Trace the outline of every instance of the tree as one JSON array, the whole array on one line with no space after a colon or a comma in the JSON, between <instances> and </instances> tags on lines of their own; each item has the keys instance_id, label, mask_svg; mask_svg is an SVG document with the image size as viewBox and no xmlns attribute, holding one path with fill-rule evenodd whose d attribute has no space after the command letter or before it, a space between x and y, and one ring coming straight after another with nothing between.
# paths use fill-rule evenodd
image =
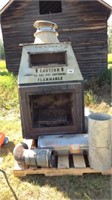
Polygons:
<instances>
[{"instance_id":1,"label":"tree","mask_svg":"<svg viewBox=\"0 0 112 200\"><path fill-rule=\"evenodd\" d=\"M112 23L109 24L108 33L108 49L109 53L112 53Z\"/></svg>"},{"instance_id":2,"label":"tree","mask_svg":"<svg viewBox=\"0 0 112 200\"><path fill-rule=\"evenodd\" d=\"M0 59L5 59L5 55L4 48L2 41L0 41Z\"/></svg>"}]
</instances>

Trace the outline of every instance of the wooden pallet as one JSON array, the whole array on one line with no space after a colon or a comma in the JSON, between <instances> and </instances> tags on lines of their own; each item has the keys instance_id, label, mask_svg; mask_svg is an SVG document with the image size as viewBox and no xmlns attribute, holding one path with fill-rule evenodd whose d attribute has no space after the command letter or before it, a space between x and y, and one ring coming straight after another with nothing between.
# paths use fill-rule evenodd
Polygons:
<instances>
[{"instance_id":1,"label":"wooden pallet","mask_svg":"<svg viewBox=\"0 0 112 200\"><path fill-rule=\"evenodd\" d=\"M80 175L94 173L101 173L103 175L112 175L112 167L110 170L101 172L101 171L94 170L89 167L88 159L87 155L73 155L69 156L58 156L57 160L57 164L56 168L38 168L29 166L25 167L21 166L16 163L14 171L14 175L18 177L23 177L30 174L30 175L35 174L44 174L46 176L54 176L71 175Z\"/></svg>"}]
</instances>

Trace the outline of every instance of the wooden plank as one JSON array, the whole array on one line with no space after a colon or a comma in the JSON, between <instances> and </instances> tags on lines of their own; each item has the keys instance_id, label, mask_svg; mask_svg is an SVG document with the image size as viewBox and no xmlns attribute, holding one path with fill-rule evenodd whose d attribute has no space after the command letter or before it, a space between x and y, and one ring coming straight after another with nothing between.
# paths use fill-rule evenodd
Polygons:
<instances>
[{"instance_id":1,"label":"wooden plank","mask_svg":"<svg viewBox=\"0 0 112 200\"><path fill-rule=\"evenodd\" d=\"M92 168L71 168L67 169L53 169L45 172L45 176L55 176L70 175L81 175L79 176L86 174L92 174L95 173L93 174L100 173L103 175L112 175L112 169L108 170L104 172L99 171L91 169Z\"/></svg>"},{"instance_id":2,"label":"wooden plank","mask_svg":"<svg viewBox=\"0 0 112 200\"><path fill-rule=\"evenodd\" d=\"M55 176L70 175L79 175L95 173L101 173L103 175L112 175L112 167L111 169L104 172L94 170L90 168L75 168L63 169L47 168L42 168L40 169L36 169L38 170L32 169L28 169L22 170L24 169L20 170L14 169L14 175L18 177L22 177L28 175L40 174L44 174L46 176Z\"/></svg>"},{"instance_id":3,"label":"wooden plank","mask_svg":"<svg viewBox=\"0 0 112 200\"><path fill-rule=\"evenodd\" d=\"M102 175L112 175L112 168L106 171L102 172Z\"/></svg>"},{"instance_id":4,"label":"wooden plank","mask_svg":"<svg viewBox=\"0 0 112 200\"><path fill-rule=\"evenodd\" d=\"M80 1L62 1L62 7L63 13L57 13L42 15L39 14L39 6L38 1L23 1L19 0L14 2L2 15L1 18L1 22L2 30L4 38L4 44L6 55L7 67L9 71L18 72L21 55L21 48L19 47L19 43L32 42L34 41L33 34L35 31L33 28L34 19L36 19L38 14L38 20L44 20L48 20L51 15L52 21L56 22L59 26L59 41L71 41L73 49L76 54L77 60L79 64L84 77L85 78L91 77L93 72L99 75L105 70L107 61L106 57L107 53L107 24L108 10L96 1L91 2L87 1L86 2ZM100 51L102 56L96 60L94 59L95 55L89 48L95 46L96 56ZM94 69L89 72L89 66L87 64L91 65L91 69ZM77 53L76 46L81 47ZM15 30L15 24L18 20L18 25ZM82 55L82 48L84 53L85 51L87 55ZM98 62L100 58L101 62ZM79 61L82 61L81 65ZM24 12L24 17L22 16ZM102 63L102 58L104 59Z\"/></svg>"},{"instance_id":5,"label":"wooden plank","mask_svg":"<svg viewBox=\"0 0 112 200\"><path fill-rule=\"evenodd\" d=\"M27 175L38 174L44 174L46 176L54 176L71 175L79 175L95 173L101 173L103 175L112 175L112 168L108 170L105 171L95 170L88 167L82 168L65 168L67 169L63 168L37 168L32 166L28 167L29 166L23 166L19 164L16 161L14 169L14 175L18 177L23 177ZM67 162L65 157L66 157L68 156L64 156L64 162L67 167ZM62 161L62 158L61 159Z\"/></svg>"},{"instance_id":6,"label":"wooden plank","mask_svg":"<svg viewBox=\"0 0 112 200\"><path fill-rule=\"evenodd\" d=\"M73 159L74 167L77 168L86 168L85 159L84 161L84 156L82 155L73 155Z\"/></svg>"},{"instance_id":7,"label":"wooden plank","mask_svg":"<svg viewBox=\"0 0 112 200\"><path fill-rule=\"evenodd\" d=\"M58 156L58 167L59 169L64 168L69 168L69 156Z\"/></svg>"}]
</instances>

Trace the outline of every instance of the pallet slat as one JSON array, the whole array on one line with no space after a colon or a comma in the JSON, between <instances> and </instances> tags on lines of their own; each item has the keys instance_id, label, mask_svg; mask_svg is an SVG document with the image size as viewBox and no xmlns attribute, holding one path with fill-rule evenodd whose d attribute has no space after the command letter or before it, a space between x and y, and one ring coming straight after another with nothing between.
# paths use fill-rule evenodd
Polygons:
<instances>
[{"instance_id":1,"label":"pallet slat","mask_svg":"<svg viewBox=\"0 0 112 200\"><path fill-rule=\"evenodd\" d=\"M73 159L74 167L77 168L86 168L85 159L84 161L84 156L82 155L73 155Z\"/></svg>"},{"instance_id":2,"label":"pallet slat","mask_svg":"<svg viewBox=\"0 0 112 200\"><path fill-rule=\"evenodd\" d=\"M58 167L59 169L64 168L69 168L69 157L67 156L58 156Z\"/></svg>"}]
</instances>

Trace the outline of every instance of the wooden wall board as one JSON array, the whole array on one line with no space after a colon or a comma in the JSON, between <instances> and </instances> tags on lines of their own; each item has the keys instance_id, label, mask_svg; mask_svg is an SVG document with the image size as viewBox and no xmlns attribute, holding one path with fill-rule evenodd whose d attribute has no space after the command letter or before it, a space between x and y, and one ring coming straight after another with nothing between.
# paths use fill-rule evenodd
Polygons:
<instances>
[{"instance_id":1,"label":"wooden wall board","mask_svg":"<svg viewBox=\"0 0 112 200\"><path fill-rule=\"evenodd\" d=\"M90 1L92 2L86 1L62 1L62 13L57 13L41 15L39 13L39 6L38 1L32 1L34 0L27 1L23 1L19 0L13 2L7 10L5 10L1 17L1 23L5 48L7 65L9 71L13 71L14 73L18 73L19 65L21 56L21 52L22 48L18 46L21 43L33 43L34 39L33 35L36 30L32 27L35 20L49 20L53 21L57 23L59 27L58 31L59 33L59 41L70 41L71 43L82 73L85 79L86 78L96 75L101 75L107 66L107 55L108 51L107 38L107 22L109 11L97 1Z\"/></svg>"}]
</instances>

